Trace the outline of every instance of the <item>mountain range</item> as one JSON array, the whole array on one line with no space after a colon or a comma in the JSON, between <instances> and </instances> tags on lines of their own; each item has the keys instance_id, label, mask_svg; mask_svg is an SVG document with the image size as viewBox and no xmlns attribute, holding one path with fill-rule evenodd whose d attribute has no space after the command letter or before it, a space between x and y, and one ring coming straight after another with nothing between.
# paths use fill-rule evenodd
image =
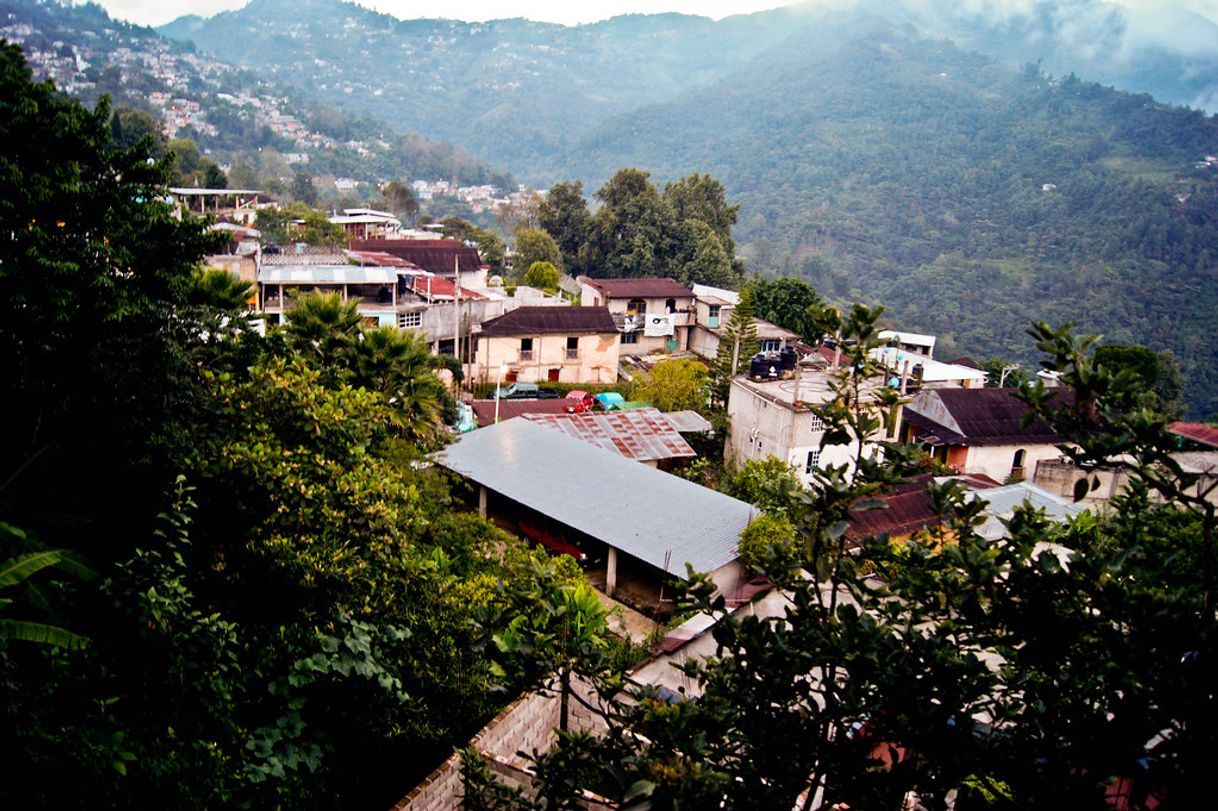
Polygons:
<instances>
[{"instance_id":1,"label":"mountain range","mask_svg":"<svg viewBox=\"0 0 1218 811\"><path fill-rule=\"evenodd\" d=\"M1217 31L1206 18L1171 9L1149 20L1145 13L1091 0L1016 3L905 1L877 13L850 3L793 7L716 21L683 15L627 16L576 28L514 19L487 23L397 19L334 0L255 0L243 9L206 19L182 18L159 30L179 48L238 65L305 104L342 109L349 121L374 122L453 142L534 184L577 178L589 193L622 166L642 167L661 183L699 171L721 179L740 211L735 237L750 270L803 277L834 301L884 303L891 326L939 334L943 352L1033 361L1025 330L1030 320L1075 321L1080 331L1173 352L1183 372L1186 401L1194 418L1218 415L1218 345L1212 338L1218 289L1218 122L1206 113L1218 86Z\"/></svg>"}]
</instances>

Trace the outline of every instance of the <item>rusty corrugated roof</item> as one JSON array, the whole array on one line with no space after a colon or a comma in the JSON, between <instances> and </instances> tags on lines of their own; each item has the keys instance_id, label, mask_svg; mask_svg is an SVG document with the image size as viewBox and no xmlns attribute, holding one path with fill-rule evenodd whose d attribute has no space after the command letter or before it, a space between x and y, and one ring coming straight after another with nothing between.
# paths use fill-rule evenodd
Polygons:
<instances>
[{"instance_id":1,"label":"rusty corrugated roof","mask_svg":"<svg viewBox=\"0 0 1218 811\"><path fill-rule=\"evenodd\" d=\"M495 318L483 322L480 336L490 337L503 336L524 336L546 334L590 334L617 333L617 328L606 307L527 306L518 308Z\"/></svg>"},{"instance_id":2,"label":"rusty corrugated roof","mask_svg":"<svg viewBox=\"0 0 1218 811\"><path fill-rule=\"evenodd\" d=\"M670 278L599 279L588 278L585 282L601 291L608 299L623 298L693 298L694 294L690 289Z\"/></svg>"},{"instance_id":3,"label":"rusty corrugated roof","mask_svg":"<svg viewBox=\"0 0 1218 811\"><path fill-rule=\"evenodd\" d=\"M1211 447L1218 448L1218 427L1196 422L1175 422L1168 427L1172 433L1185 438Z\"/></svg>"},{"instance_id":4,"label":"rusty corrugated roof","mask_svg":"<svg viewBox=\"0 0 1218 811\"><path fill-rule=\"evenodd\" d=\"M693 450L661 412L653 407L605 413L525 413L524 418L541 425L562 431L568 435L638 461L653 461L697 456Z\"/></svg>"}]
</instances>

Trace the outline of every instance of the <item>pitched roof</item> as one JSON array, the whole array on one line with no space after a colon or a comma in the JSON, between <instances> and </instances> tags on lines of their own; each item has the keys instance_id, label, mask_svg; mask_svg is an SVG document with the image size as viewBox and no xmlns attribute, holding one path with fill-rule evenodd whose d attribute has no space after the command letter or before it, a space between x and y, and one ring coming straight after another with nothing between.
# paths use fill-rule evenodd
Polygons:
<instances>
[{"instance_id":1,"label":"pitched roof","mask_svg":"<svg viewBox=\"0 0 1218 811\"><path fill-rule=\"evenodd\" d=\"M561 414L571 405L570 401L563 398L551 399L499 399L498 414L500 422L530 414ZM474 412L476 424L480 427L495 424L496 402L493 398L484 400L475 400L469 403Z\"/></svg>"},{"instance_id":2,"label":"pitched roof","mask_svg":"<svg viewBox=\"0 0 1218 811\"><path fill-rule=\"evenodd\" d=\"M630 460L520 418L471 432L435 456L437 462L450 470L658 568L684 579L687 562L697 571L711 572L737 559L738 537L757 511L751 505L680 478Z\"/></svg>"},{"instance_id":3,"label":"pitched roof","mask_svg":"<svg viewBox=\"0 0 1218 811\"><path fill-rule=\"evenodd\" d=\"M479 335L488 337L551 334L586 334L617 333L616 327L607 307L526 306L518 308L495 318L484 321Z\"/></svg>"},{"instance_id":4,"label":"pitched roof","mask_svg":"<svg viewBox=\"0 0 1218 811\"><path fill-rule=\"evenodd\" d=\"M585 283L599 290L608 298L692 298L694 294L690 289L669 278L633 278L631 279L585 279Z\"/></svg>"},{"instance_id":5,"label":"pitched roof","mask_svg":"<svg viewBox=\"0 0 1218 811\"><path fill-rule=\"evenodd\" d=\"M1185 438L1211 447L1218 448L1218 427L1213 426L1202 423L1188 422L1175 422L1168 427L1172 433Z\"/></svg>"},{"instance_id":6,"label":"pitched roof","mask_svg":"<svg viewBox=\"0 0 1218 811\"><path fill-rule=\"evenodd\" d=\"M1061 437L1038 417L1025 426L1023 421L1030 408L1015 396L1015 389L986 388L945 388L922 391L904 410L904 418L923 437L934 437L946 445L985 446L1028 444L1052 444L1062 441ZM1055 399L1073 397L1071 392L1060 390L1052 395Z\"/></svg>"},{"instance_id":7,"label":"pitched roof","mask_svg":"<svg viewBox=\"0 0 1218 811\"><path fill-rule=\"evenodd\" d=\"M370 240L351 240L350 249L354 251L371 251L388 253L413 263L423 269L433 273L450 276L454 274L454 258L459 272L477 272L483 264L476 248L466 246L455 240L398 240L372 239Z\"/></svg>"},{"instance_id":8,"label":"pitched roof","mask_svg":"<svg viewBox=\"0 0 1218 811\"><path fill-rule=\"evenodd\" d=\"M661 412L653 407L606 413L525 413L524 418L536 423L565 433L573 437L640 462L693 457L696 453Z\"/></svg>"}]
</instances>

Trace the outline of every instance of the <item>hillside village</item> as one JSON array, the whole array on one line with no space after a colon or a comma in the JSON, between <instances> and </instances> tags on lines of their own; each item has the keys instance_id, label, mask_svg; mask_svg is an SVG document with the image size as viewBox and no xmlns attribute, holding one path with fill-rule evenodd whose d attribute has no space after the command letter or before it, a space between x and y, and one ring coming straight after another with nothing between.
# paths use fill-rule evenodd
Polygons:
<instances>
[{"instance_id":1,"label":"hillside village","mask_svg":"<svg viewBox=\"0 0 1218 811\"><path fill-rule=\"evenodd\" d=\"M10 173L0 277L10 385L21 447L6 449L0 533L17 550L5 566L0 673L15 713L52 713L9 732L38 769L58 770L64 742L122 729L103 743L68 747L74 768L137 805L175 786L168 808L218 796L295 805L396 796L395 811L534 810L561 796L575 808L628 810L688 797L692 807L871 808L977 807L1017 796L1126 811L1190 807L1217 726L1195 722L1218 705L1212 672L1218 550L1218 428L1177 418L1173 396L1140 362L1171 363L1160 347L1093 344L1065 328L1031 327L1045 369L1035 374L998 358L979 364L957 336L925 334L866 305L837 309L802 280L746 274L731 236L737 213L714 178L696 174L658 189L641 170L623 170L594 196L611 215L613 189L674 214L653 244L597 254L579 183L559 183L550 193L454 178L408 182L304 175L322 149L370 157L394 148L388 140L335 139L311 128L287 97L243 86L229 67L118 27L103 31L118 47L86 49L10 21L0 37L28 44L29 66L75 93L153 77L145 95L168 137L222 134L194 93L200 83L284 141L283 165L337 196L456 200L514 235L514 246L468 222L340 203L326 213L258 189L165 185L164 166L139 151L112 150L110 123L12 70L14 89L86 124L59 132L36 104L16 105L9 139L58 166L59 138L90 138L105 197L80 183L49 184L48 205ZM555 193L578 199L588 243L564 242L539 222ZM49 652L9 651L12 596L63 625L21 630ZM31 553L57 572L45 593L21 570ZM74 555L76 508L102 529ZM18 785L13 796L72 796L65 786ZM54 702L62 688L98 707ZM526 231L549 240L537 257ZM118 617L118 643L102 629Z\"/></svg>"},{"instance_id":2,"label":"hillside village","mask_svg":"<svg viewBox=\"0 0 1218 811\"><path fill-rule=\"evenodd\" d=\"M1130 476L1119 464L1097 476L1071 458L1072 441L1033 415L1014 388L1001 388L968 357L945 361L935 356L937 337L891 329L879 332L869 377L859 382L857 406L885 416L868 435L828 440L825 409L841 398L841 380L852 377L848 349L826 334L817 342L756 317L749 319L757 354L738 354L740 292L662 278L566 279L556 294L518 284L510 290L468 244L407 228L387 212L353 208L330 218L350 239L347 249L300 244L264 247L255 228L229 225L231 253L210 260L253 286L250 308L268 324L288 324L294 304L315 293L335 294L355 305L366 323L420 334L436 353L459 358L463 375L460 418L452 427L454 442L433 460L471 484L468 508L555 555L574 557L617 618L618 632L653 646L630 676L671 696L697 696L700 687L679 666L713 652L714 623L703 613L672 626L673 599L688 571L704 571L729 610L764 616L781 616L789 598L741 559L740 537L764 510L691 481L681 475L698 457L692 446L713 447L729 470L771 461L802 487L817 489L834 469L849 477L860 459L880 460L891 443L919 449L935 469L879 497L879 508L852 512L846 540L924 538L942 523L930 491L953 481L982 507L977 532L998 541L1018 509L1034 509L1050 521L1067 522L1122 495ZM629 398L631 383L661 365L688 360L711 367L724 356L734 359L724 410L727 428L715 433L704 406L668 413ZM529 786L532 768L516 752L546 742L532 733L553 721L554 704L544 691L514 704L475 739L484 757L515 784ZM1173 423L1179 447L1176 459L1211 503L1218 503L1218 431L1201 423ZM397 809L456 808L461 767L454 755ZM1065 405L1074 399L1052 373L1041 373L1041 383ZM595 711L579 713L586 730L600 734ZM571 471L578 471L579 488L570 487ZM220 216L241 219L237 208Z\"/></svg>"}]
</instances>

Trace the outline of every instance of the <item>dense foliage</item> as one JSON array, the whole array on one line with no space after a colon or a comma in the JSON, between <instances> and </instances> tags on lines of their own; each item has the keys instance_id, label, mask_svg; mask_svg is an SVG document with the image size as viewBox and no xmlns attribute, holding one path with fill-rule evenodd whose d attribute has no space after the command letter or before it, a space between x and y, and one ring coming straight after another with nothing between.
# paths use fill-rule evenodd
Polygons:
<instances>
[{"instance_id":1,"label":"dense foliage","mask_svg":"<svg viewBox=\"0 0 1218 811\"><path fill-rule=\"evenodd\" d=\"M433 372L442 364L416 336L362 328L356 311L335 298L305 297L292 312L290 326L260 335L244 312L244 290L196 269L211 244L203 221L177 215L162 200L171 165L148 157L148 139L126 149L115 144L107 107L90 111L32 80L17 48L0 48L0 328L5 343L0 379L12 429L0 455L0 704L7 720L0 737L12 773L0 790L5 807L264 808L387 807L493 713L516 682L492 667L493 638L544 589L559 593L580 576L574 566L555 565L455 504L447 478L420 460L441 442L446 388Z\"/></svg>"},{"instance_id":2,"label":"dense foliage","mask_svg":"<svg viewBox=\"0 0 1218 811\"><path fill-rule=\"evenodd\" d=\"M550 252L562 251L562 260L568 268L599 278L671 277L685 284L736 287L742 269L734 260L735 246L730 234L738 213L738 206L728 205L723 185L711 176L695 174L665 186L662 192L648 178L648 173L635 169L621 169L594 194L600 205L594 214L589 214L578 183L558 183L538 212L539 225L550 238Z\"/></svg>"}]
</instances>

